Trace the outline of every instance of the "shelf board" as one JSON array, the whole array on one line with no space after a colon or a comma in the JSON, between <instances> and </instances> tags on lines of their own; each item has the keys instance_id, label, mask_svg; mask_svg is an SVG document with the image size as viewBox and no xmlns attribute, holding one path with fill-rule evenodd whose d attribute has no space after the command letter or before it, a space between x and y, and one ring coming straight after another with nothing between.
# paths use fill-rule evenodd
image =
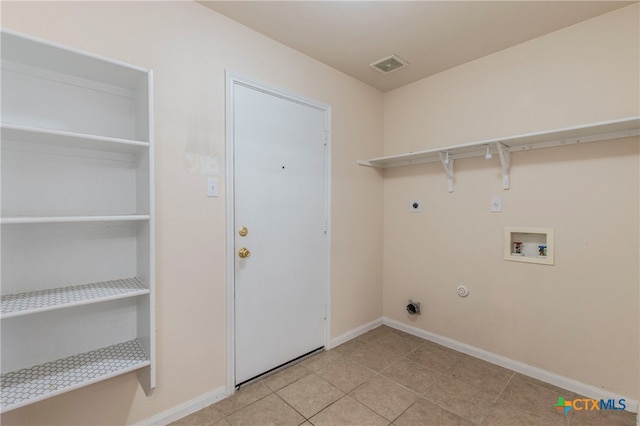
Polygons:
<instances>
[{"instance_id":1,"label":"shelf board","mask_svg":"<svg viewBox=\"0 0 640 426\"><path fill-rule=\"evenodd\" d=\"M150 361L137 340L132 340L96 350L76 355L28 368L6 373L1 376L1 412L5 412L103 380L150 365Z\"/></svg>"},{"instance_id":2,"label":"shelf board","mask_svg":"<svg viewBox=\"0 0 640 426\"><path fill-rule=\"evenodd\" d=\"M149 288L136 277L116 280L57 288L2 296L0 305L1 309L0 318L4 319L12 317L77 306L142 295L149 293Z\"/></svg>"},{"instance_id":3,"label":"shelf board","mask_svg":"<svg viewBox=\"0 0 640 426\"><path fill-rule=\"evenodd\" d=\"M137 154L149 148L148 142L116 138L94 135L20 125L8 123L2 123L0 126L0 134L3 141L14 141L22 143L28 143L49 146L86 149L90 150L131 154Z\"/></svg>"},{"instance_id":4,"label":"shelf board","mask_svg":"<svg viewBox=\"0 0 640 426\"><path fill-rule=\"evenodd\" d=\"M440 154L448 152L451 160L462 158L485 156L488 145L492 155L496 153L498 144L505 147L507 152L513 152L572 144L600 141L640 135L640 117L630 117L624 119L601 122L549 131L533 133L480 141L461 145L447 146L439 148L362 160L358 161L359 165L381 168L387 168L417 164L421 164L441 161Z\"/></svg>"},{"instance_id":5,"label":"shelf board","mask_svg":"<svg viewBox=\"0 0 640 426\"><path fill-rule=\"evenodd\" d=\"M108 58L61 45L6 29L2 29L1 33L2 39L2 60L7 60L84 79L89 77L93 81L113 86L135 90L143 79L147 76L148 70Z\"/></svg>"},{"instance_id":6,"label":"shelf board","mask_svg":"<svg viewBox=\"0 0 640 426\"><path fill-rule=\"evenodd\" d=\"M25 224L48 223L67 223L90 222L109 222L132 221L146 221L150 219L150 215L113 215L111 216L60 216L26 217L4 217L0 219L0 224Z\"/></svg>"}]
</instances>

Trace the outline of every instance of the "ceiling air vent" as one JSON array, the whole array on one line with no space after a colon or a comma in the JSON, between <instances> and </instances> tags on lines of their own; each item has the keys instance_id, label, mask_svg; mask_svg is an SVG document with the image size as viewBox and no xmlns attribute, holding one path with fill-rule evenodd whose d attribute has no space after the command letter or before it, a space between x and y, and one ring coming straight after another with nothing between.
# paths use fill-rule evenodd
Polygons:
<instances>
[{"instance_id":1,"label":"ceiling air vent","mask_svg":"<svg viewBox=\"0 0 640 426\"><path fill-rule=\"evenodd\" d=\"M395 55L392 55L387 57L373 63L369 65L384 74L387 74L407 66L409 64L403 60Z\"/></svg>"}]
</instances>

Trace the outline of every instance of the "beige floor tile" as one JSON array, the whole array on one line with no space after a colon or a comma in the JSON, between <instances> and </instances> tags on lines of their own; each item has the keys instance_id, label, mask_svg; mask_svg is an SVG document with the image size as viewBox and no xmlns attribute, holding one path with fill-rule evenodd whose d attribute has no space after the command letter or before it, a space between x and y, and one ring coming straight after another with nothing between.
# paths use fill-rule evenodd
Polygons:
<instances>
[{"instance_id":1,"label":"beige floor tile","mask_svg":"<svg viewBox=\"0 0 640 426\"><path fill-rule=\"evenodd\" d=\"M357 362L377 372L378 372L389 366L401 358L401 354L388 349L384 347L373 344L366 344L356 349L347 356L348 358Z\"/></svg>"},{"instance_id":2,"label":"beige floor tile","mask_svg":"<svg viewBox=\"0 0 640 426\"><path fill-rule=\"evenodd\" d=\"M419 347L424 341L423 339L401 332L391 331L371 341L371 343L380 345L394 352L398 352L402 355L404 355Z\"/></svg>"},{"instance_id":3,"label":"beige floor tile","mask_svg":"<svg viewBox=\"0 0 640 426\"><path fill-rule=\"evenodd\" d=\"M391 328L391 331L403 337L414 340L418 341L423 344L426 340L424 338L399 330Z\"/></svg>"},{"instance_id":4,"label":"beige floor tile","mask_svg":"<svg viewBox=\"0 0 640 426\"><path fill-rule=\"evenodd\" d=\"M283 401L276 395L276 394L272 394L238 411L227 418L227 421L233 426L238 426L245 425L249 426L264 425L272 425L295 426L299 425L305 421L301 415Z\"/></svg>"},{"instance_id":5,"label":"beige floor tile","mask_svg":"<svg viewBox=\"0 0 640 426\"><path fill-rule=\"evenodd\" d=\"M548 389L556 393L561 396L568 398L581 397L572 392L567 390L556 386L546 382L518 373L514 373L514 379L523 380L527 382L532 383L543 388Z\"/></svg>"},{"instance_id":6,"label":"beige floor tile","mask_svg":"<svg viewBox=\"0 0 640 426\"><path fill-rule=\"evenodd\" d=\"M487 425L636 426L636 417L633 413L609 410L591 411L572 411L566 416L554 406L560 396L570 400L580 396L571 392L394 329L381 326L330 351L325 351L243 388L231 397L203 409L172 424L176 426L287 425L390 425L400 426L478 424Z\"/></svg>"},{"instance_id":7,"label":"beige floor tile","mask_svg":"<svg viewBox=\"0 0 640 426\"><path fill-rule=\"evenodd\" d=\"M281 389L276 393L290 405L307 418L312 416L332 403L342 397L344 393L326 381L314 374L311 374Z\"/></svg>"},{"instance_id":8,"label":"beige floor tile","mask_svg":"<svg viewBox=\"0 0 640 426\"><path fill-rule=\"evenodd\" d=\"M520 410L504 401L498 400L490 409L482 421L482 426L530 426L534 425L555 426L563 426L567 425L567 418L542 411L535 413Z\"/></svg>"},{"instance_id":9,"label":"beige floor tile","mask_svg":"<svg viewBox=\"0 0 640 426\"><path fill-rule=\"evenodd\" d=\"M346 342L332 349L332 351L334 351L342 355L345 355L352 352L352 351L361 346L365 343L357 339L353 339L351 340Z\"/></svg>"},{"instance_id":10,"label":"beige floor tile","mask_svg":"<svg viewBox=\"0 0 640 426\"><path fill-rule=\"evenodd\" d=\"M388 421L360 403L353 398L347 395L334 403L310 419L311 423L315 426L335 426L339 425L348 426L385 426L389 424Z\"/></svg>"},{"instance_id":11,"label":"beige floor tile","mask_svg":"<svg viewBox=\"0 0 640 426\"><path fill-rule=\"evenodd\" d=\"M425 393L443 373L429 368L408 359L400 359L400 360L383 370L381 374L419 394Z\"/></svg>"},{"instance_id":12,"label":"beige floor tile","mask_svg":"<svg viewBox=\"0 0 640 426\"><path fill-rule=\"evenodd\" d=\"M341 358L323 368L317 371L316 374L342 391L348 393L371 378L375 373L371 370L352 360L347 358Z\"/></svg>"},{"instance_id":13,"label":"beige floor tile","mask_svg":"<svg viewBox=\"0 0 640 426\"><path fill-rule=\"evenodd\" d=\"M419 399L401 415L394 421L394 425L399 426L432 426L436 425L459 426L469 426L474 424L456 415L451 413L436 405L424 399Z\"/></svg>"},{"instance_id":14,"label":"beige floor tile","mask_svg":"<svg viewBox=\"0 0 640 426\"><path fill-rule=\"evenodd\" d=\"M454 367L447 375L455 379L463 381L467 384L476 388L484 391L497 397L507 384L513 375L512 371L499 367L492 364L475 358L470 357L463 359L458 363Z\"/></svg>"},{"instance_id":15,"label":"beige floor tile","mask_svg":"<svg viewBox=\"0 0 640 426\"><path fill-rule=\"evenodd\" d=\"M386 325L382 325L361 335L356 339L362 342L369 342L381 336L394 330Z\"/></svg>"},{"instance_id":16,"label":"beige floor tile","mask_svg":"<svg viewBox=\"0 0 640 426\"><path fill-rule=\"evenodd\" d=\"M516 373L514 371L500 366L484 360L474 357L468 355L462 354L466 357L462 359L462 362L478 366L482 366L488 369L494 370L494 371L511 376L512 376Z\"/></svg>"},{"instance_id":17,"label":"beige floor tile","mask_svg":"<svg viewBox=\"0 0 640 426\"><path fill-rule=\"evenodd\" d=\"M299 364L312 371L316 371L343 356L340 353L333 350L321 352L310 357L299 363Z\"/></svg>"},{"instance_id":18,"label":"beige floor tile","mask_svg":"<svg viewBox=\"0 0 640 426\"><path fill-rule=\"evenodd\" d=\"M439 380L425 393L424 397L430 401L449 411L474 423L478 423L486 413L495 400L495 395L489 395L460 381L448 377L444 377Z\"/></svg>"},{"instance_id":19,"label":"beige floor tile","mask_svg":"<svg viewBox=\"0 0 640 426\"><path fill-rule=\"evenodd\" d=\"M439 348L435 345L431 343L427 343L420 346L406 356L406 358L432 369L443 372L450 372L456 364L462 360L462 356L454 351Z\"/></svg>"},{"instance_id":20,"label":"beige floor tile","mask_svg":"<svg viewBox=\"0 0 640 426\"><path fill-rule=\"evenodd\" d=\"M536 414L543 412L561 417L565 414L554 406L557 402L559 397L563 397L566 399L572 399L576 395L571 392L546 384L544 385L537 381L531 380L519 374L515 374L498 398L505 401L520 410Z\"/></svg>"},{"instance_id":21,"label":"beige floor tile","mask_svg":"<svg viewBox=\"0 0 640 426\"><path fill-rule=\"evenodd\" d=\"M369 381L354 390L350 395L363 404L391 422L401 414L419 398L419 395L401 386L395 382L383 376L375 376Z\"/></svg>"},{"instance_id":22,"label":"beige floor tile","mask_svg":"<svg viewBox=\"0 0 640 426\"><path fill-rule=\"evenodd\" d=\"M426 346L436 349L438 349L455 353L459 355L465 355L465 354L450 348L437 343L429 340L423 339L423 345Z\"/></svg>"},{"instance_id":23,"label":"beige floor tile","mask_svg":"<svg viewBox=\"0 0 640 426\"><path fill-rule=\"evenodd\" d=\"M285 369L263 379L262 382L272 390L276 391L311 373L309 369L298 363L288 367Z\"/></svg>"},{"instance_id":24,"label":"beige floor tile","mask_svg":"<svg viewBox=\"0 0 640 426\"><path fill-rule=\"evenodd\" d=\"M170 424L172 426L205 426L216 425L219 421L224 420L224 416L222 412L217 408L213 404L200 410L177 421Z\"/></svg>"},{"instance_id":25,"label":"beige floor tile","mask_svg":"<svg viewBox=\"0 0 640 426\"><path fill-rule=\"evenodd\" d=\"M627 411L609 410L595 410L587 411L583 410L579 411L571 410L572 411L569 416L569 426L599 426L603 425L610 426L637 426L636 414Z\"/></svg>"},{"instance_id":26,"label":"beige floor tile","mask_svg":"<svg viewBox=\"0 0 640 426\"><path fill-rule=\"evenodd\" d=\"M272 392L269 388L260 381L242 388L232 396L216 403L214 407L221 411L226 416L227 416L266 396Z\"/></svg>"}]
</instances>

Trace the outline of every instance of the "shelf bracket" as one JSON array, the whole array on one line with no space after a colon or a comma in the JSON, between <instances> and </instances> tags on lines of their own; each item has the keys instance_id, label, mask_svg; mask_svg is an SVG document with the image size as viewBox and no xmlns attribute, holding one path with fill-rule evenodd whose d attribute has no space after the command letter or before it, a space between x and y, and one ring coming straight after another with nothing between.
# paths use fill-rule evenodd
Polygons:
<instances>
[{"instance_id":1,"label":"shelf bracket","mask_svg":"<svg viewBox=\"0 0 640 426\"><path fill-rule=\"evenodd\" d=\"M502 169L503 183L503 189L510 189L510 155L509 148L503 144L499 142L495 143L497 152L498 152L501 164Z\"/></svg>"},{"instance_id":2,"label":"shelf bracket","mask_svg":"<svg viewBox=\"0 0 640 426\"><path fill-rule=\"evenodd\" d=\"M453 192L453 172L454 160L449 152L439 152L440 159L445 170L447 176L448 184L448 192Z\"/></svg>"}]
</instances>

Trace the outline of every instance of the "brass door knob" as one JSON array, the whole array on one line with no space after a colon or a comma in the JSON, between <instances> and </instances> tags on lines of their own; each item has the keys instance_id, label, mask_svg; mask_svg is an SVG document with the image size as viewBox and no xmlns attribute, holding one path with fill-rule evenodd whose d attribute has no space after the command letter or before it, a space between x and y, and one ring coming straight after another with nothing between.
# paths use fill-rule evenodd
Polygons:
<instances>
[{"instance_id":1,"label":"brass door knob","mask_svg":"<svg viewBox=\"0 0 640 426\"><path fill-rule=\"evenodd\" d=\"M250 251L246 248L242 247L244 248L240 248L238 254L240 258L248 258L250 255Z\"/></svg>"}]
</instances>

